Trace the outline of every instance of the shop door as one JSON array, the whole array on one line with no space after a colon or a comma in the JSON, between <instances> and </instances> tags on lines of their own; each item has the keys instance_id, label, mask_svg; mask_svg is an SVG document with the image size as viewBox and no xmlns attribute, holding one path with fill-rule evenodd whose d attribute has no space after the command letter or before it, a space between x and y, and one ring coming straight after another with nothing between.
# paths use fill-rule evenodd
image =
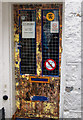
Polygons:
<instances>
[{"instance_id":1,"label":"shop door","mask_svg":"<svg viewBox=\"0 0 83 120\"><path fill-rule=\"evenodd\" d=\"M62 35L62 5L60 4L28 4L26 5L14 5L14 31L15 59L15 79L16 83L15 87L16 91L16 110L15 115L14 113L15 118L23 118L31 119L29 118L38 119L44 119L46 120L51 118L54 119L58 119L59 117L59 99L60 87L61 57L61 53L62 49L61 45Z\"/></svg>"}]
</instances>

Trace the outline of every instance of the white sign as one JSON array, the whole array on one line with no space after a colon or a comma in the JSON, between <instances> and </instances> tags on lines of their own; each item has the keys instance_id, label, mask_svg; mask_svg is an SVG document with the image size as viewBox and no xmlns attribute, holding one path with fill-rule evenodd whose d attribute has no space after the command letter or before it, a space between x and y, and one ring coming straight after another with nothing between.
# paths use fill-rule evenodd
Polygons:
<instances>
[{"instance_id":1,"label":"white sign","mask_svg":"<svg viewBox=\"0 0 83 120\"><path fill-rule=\"evenodd\" d=\"M51 21L50 25L51 23L50 32L53 33L59 33L59 22L57 21Z\"/></svg>"},{"instance_id":2,"label":"white sign","mask_svg":"<svg viewBox=\"0 0 83 120\"><path fill-rule=\"evenodd\" d=\"M35 22L33 21L27 21L29 22L23 21L22 24L22 38L35 38Z\"/></svg>"}]
</instances>

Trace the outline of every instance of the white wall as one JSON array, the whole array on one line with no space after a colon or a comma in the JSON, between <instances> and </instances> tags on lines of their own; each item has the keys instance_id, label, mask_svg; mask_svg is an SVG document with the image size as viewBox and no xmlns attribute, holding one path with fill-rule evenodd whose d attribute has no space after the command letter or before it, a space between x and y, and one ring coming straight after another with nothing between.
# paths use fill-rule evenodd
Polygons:
<instances>
[{"instance_id":1,"label":"white wall","mask_svg":"<svg viewBox=\"0 0 83 120\"><path fill-rule=\"evenodd\" d=\"M3 100L2 105L3 105L5 109L5 113L7 118L10 118L11 112L11 108L10 110L11 106L11 86L10 71L10 62L9 64L10 60L10 51L9 53L10 49L10 35L9 37L10 29L9 25L10 23L9 11L9 7L8 3L4 3L3 5L2 3L2 46L3 50L2 48L3 52L2 50L3 57L2 55L3 62L2 73L3 74L2 79L3 79L2 86L2 93L3 95L7 95L8 96L8 100L7 101Z\"/></svg>"},{"instance_id":2,"label":"white wall","mask_svg":"<svg viewBox=\"0 0 83 120\"><path fill-rule=\"evenodd\" d=\"M82 95L81 98L82 102L81 100L81 104L82 116L82 120L83 118L83 0L82 0L81 7L81 43L82 41L81 46L81 54L82 58L81 56L82 60L81 71L82 76L81 74L82 79L81 86L82 91L80 92L82 92L81 95Z\"/></svg>"},{"instance_id":3,"label":"white wall","mask_svg":"<svg viewBox=\"0 0 83 120\"><path fill-rule=\"evenodd\" d=\"M2 16L1 18L2 14L2 3L0 1L0 110L2 107Z\"/></svg>"},{"instance_id":4,"label":"white wall","mask_svg":"<svg viewBox=\"0 0 83 120\"><path fill-rule=\"evenodd\" d=\"M13 26L12 28L13 23L11 23L13 20L12 21L13 17L10 17L13 15L13 11L11 9L11 5L8 3L3 3L1 4L0 2L0 19L1 17L0 22L0 108L4 107L5 108L5 112L6 118L10 118L15 111L15 81L14 76L11 75L14 74L14 70L12 68L13 63L12 65L14 58L12 61L12 56L14 56L12 50L12 48L14 52L14 47L10 45L14 44L13 43ZM4 101L6 100L3 100L3 96L6 95L8 96L8 100Z\"/></svg>"},{"instance_id":5,"label":"white wall","mask_svg":"<svg viewBox=\"0 0 83 120\"><path fill-rule=\"evenodd\" d=\"M41 2L64 2L66 0L41 0L43 1L39 0L0 0L3 2L9 2L16 3L14 2L18 3L17 2L19 3L24 2L22 3L33 2L38 2L36 3Z\"/></svg>"},{"instance_id":6,"label":"white wall","mask_svg":"<svg viewBox=\"0 0 83 120\"><path fill-rule=\"evenodd\" d=\"M66 118L80 118L81 116L81 3L80 1L76 2L72 2L66 1L65 4L65 61L66 59L65 73L66 77L65 75L65 84L64 101L64 110L63 117Z\"/></svg>"}]
</instances>

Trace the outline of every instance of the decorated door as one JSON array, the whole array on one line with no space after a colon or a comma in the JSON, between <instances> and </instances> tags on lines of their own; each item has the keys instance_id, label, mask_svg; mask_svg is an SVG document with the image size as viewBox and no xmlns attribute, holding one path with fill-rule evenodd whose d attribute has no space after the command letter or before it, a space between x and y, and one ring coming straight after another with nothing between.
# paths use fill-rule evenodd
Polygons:
<instances>
[{"instance_id":1,"label":"decorated door","mask_svg":"<svg viewBox=\"0 0 83 120\"><path fill-rule=\"evenodd\" d=\"M62 36L62 5L60 4L28 4L24 5L14 5L14 41L15 51L14 49L15 57L15 79L16 85L15 83L16 95L16 111L13 118L18 119L24 118L31 119L46 119L44 120L51 119L58 119L59 117L59 103L60 91L61 63L61 54L62 48L61 44Z\"/></svg>"}]
</instances>

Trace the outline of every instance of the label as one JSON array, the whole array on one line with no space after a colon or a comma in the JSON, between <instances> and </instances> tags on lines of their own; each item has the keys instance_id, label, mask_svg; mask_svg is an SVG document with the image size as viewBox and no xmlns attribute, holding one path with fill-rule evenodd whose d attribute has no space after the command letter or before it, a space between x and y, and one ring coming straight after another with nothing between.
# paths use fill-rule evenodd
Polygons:
<instances>
[{"instance_id":1,"label":"label","mask_svg":"<svg viewBox=\"0 0 83 120\"><path fill-rule=\"evenodd\" d=\"M25 16L21 16L21 20L25 20Z\"/></svg>"},{"instance_id":2,"label":"label","mask_svg":"<svg viewBox=\"0 0 83 120\"><path fill-rule=\"evenodd\" d=\"M52 59L48 59L46 60L44 65L47 70L51 71L55 69L56 67L56 62Z\"/></svg>"},{"instance_id":3,"label":"label","mask_svg":"<svg viewBox=\"0 0 83 120\"><path fill-rule=\"evenodd\" d=\"M50 12L48 13L47 13L46 17L48 21L53 21L55 17L54 13Z\"/></svg>"},{"instance_id":4,"label":"label","mask_svg":"<svg viewBox=\"0 0 83 120\"><path fill-rule=\"evenodd\" d=\"M35 38L35 22L32 21L28 22L30 21L27 22L23 21L22 24L22 38Z\"/></svg>"},{"instance_id":5,"label":"label","mask_svg":"<svg viewBox=\"0 0 83 120\"><path fill-rule=\"evenodd\" d=\"M50 32L53 33L59 33L59 22L57 21L52 21L51 23Z\"/></svg>"}]
</instances>

